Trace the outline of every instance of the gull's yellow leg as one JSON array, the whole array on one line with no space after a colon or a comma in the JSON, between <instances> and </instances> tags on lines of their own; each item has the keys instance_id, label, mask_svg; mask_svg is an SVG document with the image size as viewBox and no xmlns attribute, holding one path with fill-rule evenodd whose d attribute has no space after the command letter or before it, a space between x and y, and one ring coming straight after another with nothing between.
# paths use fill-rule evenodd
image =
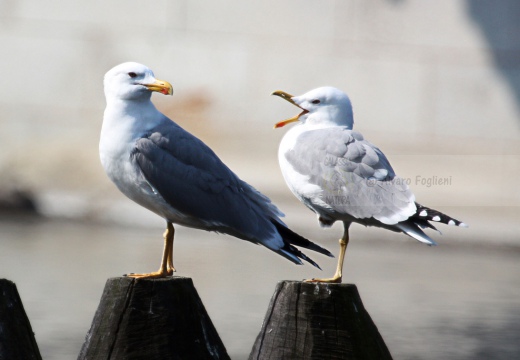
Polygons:
<instances>
[{"instance_id":1,"label":"gull's yellow leg","mask_svg":"<svg viewBox=\"0 0 520 360\"><path fill-rule=\"evenodd\" d=\"M173 275L176 270L173 266L173 248L174 232L175 234L174 228L171 222L167 222L167 228L164 234L164 245L163 254L162 258L161 265L158 271L149 273L139 274L132 273L127 275L130 277L137 278L161 278Z\"/></svg>"},{"instance_id":2,"label":"gull's yellow leg","mask_svg":"<svg viewBox=\"0 0 520 360\"><path fill-rule=\"evenodd\" d=\"M344 223L344 233L342 237L339 241L340 246L340 250L338 258L338 262L335 274L331 278L319 279L314 278L312 279L304 280L307 282L313 282L336 283L342 283L342 272L346 250L349 242L349 236L348 231L350 224Z\"/></svg>"},{"instance_id":3,"label":"gull's yellow leg","mask_svg":"<svg viewBox=\"0 0 520 360\"><path fill-rule=\"evenodd\" d=\"M177 271L174 267L173 262L173 246L174 240L175 230L172 224L173 223L167 222L167 228L164 234L163 234L165 241L165 245L167 241L169 243L169 247L167 257L167 270L170 275L174 275L172 274ZM167 238L172 238L168 241Z\"/></svg>"}]
</instances>

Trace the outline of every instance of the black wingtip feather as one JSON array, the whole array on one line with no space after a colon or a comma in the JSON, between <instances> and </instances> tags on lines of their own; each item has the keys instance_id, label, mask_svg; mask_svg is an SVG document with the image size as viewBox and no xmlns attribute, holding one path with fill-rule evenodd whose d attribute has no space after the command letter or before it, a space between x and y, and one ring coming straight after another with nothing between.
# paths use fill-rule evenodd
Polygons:
<instances>
[{"instance_id":1,"label":"black wingtip feather","mask_svg":"<svg viewBox=\"0 0 520 360\"><path fill-rule=\"evenodd\" d=\"M409 219L413 219L418 225L432 228L436 230L428 221L436 222L454 226L467 227L466 224L447 215L441 212L416 203L417 208L416 213Z\"/></svg>"},{"instance_id":2,"label":"black wingtip feather","mask_svg":"<svg viewBox=\"0 0 520 360\"><path fill-rule=\"evenodd\" d=\"M310 264L321 270L322 270L320 266L314 261L303 253L298 249L290 244L286 243L284 247L279 250L278 253L293 262L298 265L302 265L303 264L300 259L307 261Z\"/></svg>"},{"instance_id":3,"label":"black wingtip feather","mask_svg":"<svg viewBox=\"0 0 520 360\"><path fill-rule=\"evenodd\" d=\"M332 253L326 249L314 243L291 230L284 225L277 222L273 220L273 223L280 234L282 236L283 240L290 244L311 250L318 252L322 254L331 257L335 257Z\"/></svg>"}]
</instances>

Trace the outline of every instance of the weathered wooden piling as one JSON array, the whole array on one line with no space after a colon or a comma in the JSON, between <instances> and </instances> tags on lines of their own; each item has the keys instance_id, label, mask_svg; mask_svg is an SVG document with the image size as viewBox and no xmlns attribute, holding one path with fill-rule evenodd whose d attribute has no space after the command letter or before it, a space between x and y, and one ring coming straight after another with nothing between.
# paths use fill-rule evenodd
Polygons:
<instances>
[{"instance_id":1,"label":"weathered wooden piling","mask_svg":"<svg viewBox=\"0 0 520 360\"><path fill-rule=\"evenodd\" d=\"M108 279L98 308L77 360L98 359L114 360L119 359L131 360L136 359L229 359L225 348L207 313L191 279L183 277L172 277L161 279L135 279L126 277Z\"/></svg>"},{"instance_id":2,"label":"weathered wooden piling","mask_svg":"<svg viewBox=\"0 0 520 360\"><path fill-rule=\"evenodd\" d=\"M15 284L7 279L0 279L0 360L14 360L18 359L29 360L42 360L31 325L25 311L20 297Z\"/></svg>"},{"instance_id":3,"label":"weathered wooden piling","mask_svg":"<svg viewBox=\"0 0 520 360\"><path fill-rule=\"evenodd\" d=\"M391 355L369 314L365 309L355 285L347 284L320 284L291 281L283 281L278 283L268 309L260 332L248 360L315 359L354 359L358 360L367 359L382 360L391 359Z\"/></svg>"}]
</instances>

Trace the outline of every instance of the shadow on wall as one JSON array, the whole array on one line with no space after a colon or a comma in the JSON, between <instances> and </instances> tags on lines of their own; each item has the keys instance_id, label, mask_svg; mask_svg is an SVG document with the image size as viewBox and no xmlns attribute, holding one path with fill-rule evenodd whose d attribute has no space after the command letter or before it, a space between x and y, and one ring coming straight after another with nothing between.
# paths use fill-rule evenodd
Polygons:
<instances>
[{"instance_id":1,"label":"shadow on wall","mask_svg":"<svg viewBox=\"0 0 520 360\"><path fill-rule=\"evenodd\" d=\"M467 0L467 7L469 16L475 23L481 31L489 46L489 50L492 56L495 67L509 85L514 94L519 111L520 111L520 1L516 0L509 0L498 2L494 2L483 0Z\"/></svg>"}]
</instances>

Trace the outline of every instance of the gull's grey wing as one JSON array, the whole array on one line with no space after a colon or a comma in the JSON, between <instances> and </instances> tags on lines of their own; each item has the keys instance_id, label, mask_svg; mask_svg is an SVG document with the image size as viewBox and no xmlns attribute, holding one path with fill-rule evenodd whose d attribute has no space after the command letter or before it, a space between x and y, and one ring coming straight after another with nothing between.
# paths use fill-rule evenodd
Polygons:
<instances>
[{"instance_id":1,"label":"gull's grey wing","mask_svg":"<svg viewBox=\"0 0 520 360\"><path fill-rule=\"evenodd\" d=\"M347 129L329 128L309 131L302 133L298 138L294 147L285 154L287 160L298 173L308 176L310 183L319 186L322 190L320 196L321 204L313 204L320 207L320 212L330 213L336 220L340 214L345 214L355 219L366 219L373 218L387 225L392 225L405 220L416 212L415 199L405 180L397 177L389 162L385 156L377 147L366 141L360 133Z\"/></svg>"},{"instance_id":2,"label":"gull's grey wing","mask_svg":"<svg viewBox=\"0 0 520 360\"><path fill-rule=\"evenodd\" d=\"M283 216L269 199L241 180L222 162L212 150L201 141L172 122L168 122L155 128L148 134L137 140L132 156L148 182L164 199L167 203L178 211L191 217L202 220L206 225L208 230L222 231L247 240L267 239L276 231L271 221L273 219L281 223L277 216Z\"/></svg>"}]
</instances>

